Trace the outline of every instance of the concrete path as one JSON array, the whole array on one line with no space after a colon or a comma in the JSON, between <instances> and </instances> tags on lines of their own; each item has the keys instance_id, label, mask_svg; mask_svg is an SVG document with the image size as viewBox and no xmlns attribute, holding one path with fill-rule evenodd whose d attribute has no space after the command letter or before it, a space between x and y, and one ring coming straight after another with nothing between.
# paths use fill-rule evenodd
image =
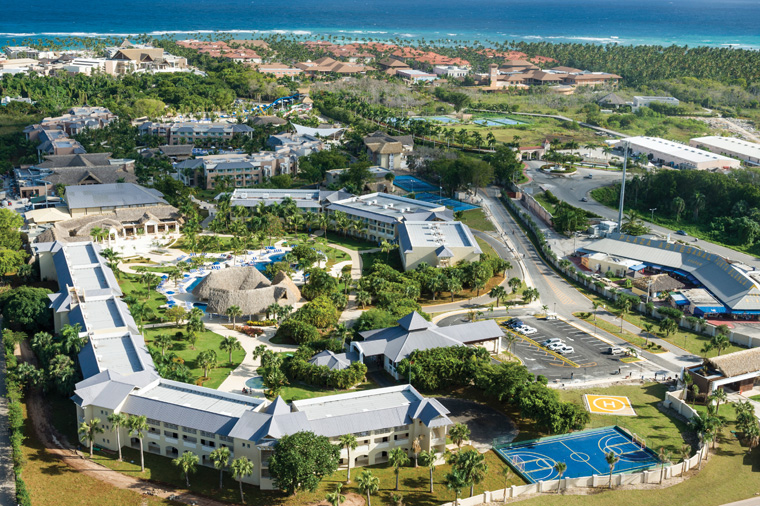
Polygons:
<instances>
[{"instance_id":1,"label":"concrete path","mask_svg":"<svg viewBox=\"0 0 760 506\"><path fill-rule=\"evenodd\" d=\"M219 386L217 390L241 394L248 380L253 377L259 376L256 370L260 365L260 359L253 360L253 352L256 347L263 344L273 351L280 352L297 351L298 345L274 345L269 342L277 330L273 328L264 328L265 334L256 338L250 337L239 331L233 331L227 328L221 323L213 323L205 322L207 329L223 336L233 336L239 340L245 352L245 357L239 366L230 373L223 383ZM263 390L251 390L251 396L263 397ZM226 362L227 357L222 352L219 356L220 361Z\"/></svg>"}]
</instances>

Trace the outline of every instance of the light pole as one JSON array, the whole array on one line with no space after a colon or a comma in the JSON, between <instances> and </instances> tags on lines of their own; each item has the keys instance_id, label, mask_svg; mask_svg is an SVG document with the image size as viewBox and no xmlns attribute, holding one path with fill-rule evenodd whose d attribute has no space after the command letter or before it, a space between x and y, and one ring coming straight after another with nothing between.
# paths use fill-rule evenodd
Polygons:
<instances>
[{"instance_id":1,"label":"light pole","mask_svg":"<svg viewBox=\"0 0 760 506\"><path fill-rule=\"evenodd\" d=\"M651 213L651 220L649 221L653 222L653 214L655 210L656 212L657 208L651 208L649 209Z\"/></svg>"}]
</instances>

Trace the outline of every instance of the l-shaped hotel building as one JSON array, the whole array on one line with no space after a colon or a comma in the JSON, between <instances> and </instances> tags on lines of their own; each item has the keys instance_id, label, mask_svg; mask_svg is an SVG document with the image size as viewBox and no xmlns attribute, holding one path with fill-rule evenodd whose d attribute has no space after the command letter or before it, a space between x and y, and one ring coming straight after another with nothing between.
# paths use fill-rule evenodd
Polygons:
<instances>
[{"instance_id":1,"label":"l-shaped hotel building","mask_svg":"<svg viewBox=\"0 0 760 506\"><path fill-rule=\"evenodd\" d=\"M79 325L87 342L78 356L84 380L76 384L74 396L78 423L98 418L105 432L96 436L95 445L112 450L117 450L116 434L106 418L113 413L147 417L149 428L143 440L145 451L173 458L189 451L199 456L201 464L211 466L210 453L223 445L231 450L233 458L245 456L254 463L254 473L243 481L267 489L276 488L267 466L278 438L301 431L311 431L336 443L341 435L354 433L360 446L351 452L352 467L386 462L392 448L401 447L410 452L413 441L419 437L422 449L444 453L448 425L452 424L446 408L437 400L424 397L409 384L297 401L289 404L279 397L273 401L167 380L159 377L144 340L121 297L122 293L112 271L100 253L100 247L92 242L61 243L55 242L34 244L42 279L58 279L59 292L50 296L56 333L66 324ZM141 442L121 426L119 439L126 445L139 449ZM347 464L347 453L342 449L340 464Z\"/></svg>"}]
</instances>

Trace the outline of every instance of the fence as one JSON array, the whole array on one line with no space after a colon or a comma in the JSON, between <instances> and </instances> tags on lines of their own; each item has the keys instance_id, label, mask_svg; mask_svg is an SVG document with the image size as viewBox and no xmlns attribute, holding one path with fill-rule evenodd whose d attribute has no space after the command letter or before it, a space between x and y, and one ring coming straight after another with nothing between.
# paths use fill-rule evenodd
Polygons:
<instances>
[{"instance_id":1,"label":"fence","mask_svg":"<svg viewBox=\"0 0 760 506\"><path fill-rule=\"evenodd\" d=\"M698 413L681 398L684 393L684 389L671 392L666 392L666 396L664 402L665 407L675 410L680 415L689 420L697 415Z\"/></svg>"},{"instance_id":2,"label":"fence","mask_svg":"<svg viewBox=\"0 0 760 506\"><path fill-rule=\"evenodd\" d=\"M540 254L556 269L585 288L613 301L617 300L619 294L610 290L602 283L577 271L572 263L568 265L561 262L549 247L542 230L538 226L529 214L522 209L509 197L502 193L502 202L519 218L520 222L534 234L540 247ZM680 327L709 336L714 336L717 332L717 326L703 321L690 321L688 317L682 317L678 323ZM732 343L749 348L760 346L760 337L751 336L729 329L728 336ZM632 308L643 314L650 314L653 318L660 319L666 318L655 309L649 313L645 303L641 302L636 306Z\"/></svg>"},{"instance_id":3,"label":"fence","mask_svg":"<svg viewBox=\"0 0 760 506\"><path fill-rule=\"evenodd\" d=\"M598 488L610 486L610 475L594 475L589 477L565 478L561 480L540 481L536 483L519 486L512 486L508 488L492 491L487 491L469 498L459 499L458 506L474 506L494 502L498 502L532 494L543 493L556 493L558 486L563 490L578 488ZM682 462L665 467L661 467L651 470L633 473L613 474L611 480L613 488L624 485L655 484L660 483L664 480L681 475L689 470L699 466L708 451L708 447L704 446L692 457ZM449 502L440 506L454 506L455 502Z\"/></svg>"}]
</instances>

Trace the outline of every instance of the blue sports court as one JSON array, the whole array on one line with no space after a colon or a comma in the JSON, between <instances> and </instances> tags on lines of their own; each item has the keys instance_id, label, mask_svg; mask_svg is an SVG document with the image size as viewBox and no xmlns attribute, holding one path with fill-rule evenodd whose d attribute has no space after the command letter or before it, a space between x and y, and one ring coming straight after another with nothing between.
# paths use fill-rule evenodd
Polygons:
<instances>
[{"instance_id":1,"label":"blue sports court","mask_svg":"<svg viewBox=\"0 0 760 506\"><path fill-rule=\"evenodd\" d=\"M503 459L528 482L533 483L558 479L558 474L554 467L557 462L564 462L567 467L562 478L571 478L609 474L609 468L605 458L606 453L615 452L619 458L614 470L614 474L639 471L658 465L659 461L657 454L645 446L642 440L636 439L617 426L612 426L506 445L495 449L497 453Z\"/></svg>"},{"instance_id":2,"label":"blue sports court","mask_svg":"<svg viewBox=\"0 0 760 506\"><path fill-rule=\"evenodd\" d=\"M479 206L466 203L453 199L445 197L441 197L437 194L425 192L415 194L415 199L426 202L443 205L448 207L455 211L465 211L478 208Z\"/></svg>"},{"instance_id":3,"label":"blue sports court","mask_svg":"<svg viewBox=\"0 0 760 506\"><path fill-rule=\"evenodd\" d=\"M408 192L439 192L439 187L419 179L413 176L407 176L401 175L395 177L393 181L394 185Z\"/></svg>"}]
</instances>

